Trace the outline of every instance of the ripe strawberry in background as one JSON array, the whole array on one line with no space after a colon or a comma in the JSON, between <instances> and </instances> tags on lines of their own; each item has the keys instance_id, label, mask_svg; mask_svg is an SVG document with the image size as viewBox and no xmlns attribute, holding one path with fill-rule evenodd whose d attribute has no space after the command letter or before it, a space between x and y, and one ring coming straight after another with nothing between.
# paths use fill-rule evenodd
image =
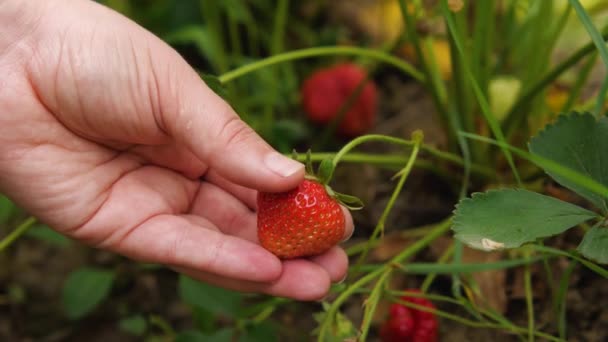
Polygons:
<instances>
[{"instance_id":1,"label":"ripe strawberry in background","mask_svg":"<svg viewBox=\"0 0 608 342\"><path fill-rule=\"evenodd\" d=\"M339 113L342 106L355 91L359 84L367 78L367 71L354 63L342 63L329 68L318 70L305 80L301 91L303 106L310 120L319 124L329 124ZM338 133L348 137L352 137L364 134L371 128L375 121L377 101L377 90L375 84L368 79L361 92L345 114L337 128Z\"/></svg>"},{"instance_id":2,"label":"ripe strawberry in background","mask_svg":"<svg viewBox=\"0 0 608 342\"><path fill-rule=\"evenodd\" d=\"M388 318L382 326L380 331L380 335L382 342L436 342L438 338L438 321L436 317L433 313L423 311L407 307L397 303L391 305ZM429 300L419 297L402 296L400 300L431 309L436 308ZM411 289L407 292L421 292L416 289Z\"/></svg>"}]
</instances>

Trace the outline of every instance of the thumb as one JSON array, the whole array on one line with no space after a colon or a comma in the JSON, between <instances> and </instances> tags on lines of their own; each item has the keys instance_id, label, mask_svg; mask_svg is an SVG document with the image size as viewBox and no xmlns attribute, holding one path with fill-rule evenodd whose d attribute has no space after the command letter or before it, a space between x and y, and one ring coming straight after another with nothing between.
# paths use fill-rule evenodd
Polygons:
<instances>
[{"instance_id":1,"label":"thumb","mask_svg":"<svg viewBox=\"0 0 608 342\"><path fill-rule=\"evenodd\" d=\"M164 118L164 122L171 123L170 133L174 138L187 146L200 159L216 172L225 178L240 185L262 191L282 191L296 187L304 178L304 165L277 152L258 135L252 128L242 121L229 104L213 92L185 62L181 62L186 69L180 80L181 87L174 97L179 105L175 118Z\"/></svg>"}]
</instances>

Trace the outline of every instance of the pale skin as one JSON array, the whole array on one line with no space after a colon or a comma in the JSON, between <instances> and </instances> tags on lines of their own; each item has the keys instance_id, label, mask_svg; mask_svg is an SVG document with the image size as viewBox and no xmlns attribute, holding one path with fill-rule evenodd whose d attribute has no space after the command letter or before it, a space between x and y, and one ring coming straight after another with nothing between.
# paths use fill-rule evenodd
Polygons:
<instances>
[{"instance_id":1,"label":"pale skin","mask_svg":"<svg viewBox=\"0 0 608 342\"><path fill-rule=\"evenodd\" d=\"M233 109L207 87L192 68L172 48L130 20L92 1L84 0L0 0L0 177L0 191L38 218L60 232L89 245L124 255L137 261L159 263L202 281L226 288L305 300L318 300L327 295L331 282L341 281L347 273L348 261L344 251L338 246L317 257L284 261L278 259L258 244L256 230L256 195L258 191L284 191L295 187L304 177L303 165L279 155L236 115ZM351 216L344 209L346 217L346 239L354 229Z\"/></svg>"}]
</instances>

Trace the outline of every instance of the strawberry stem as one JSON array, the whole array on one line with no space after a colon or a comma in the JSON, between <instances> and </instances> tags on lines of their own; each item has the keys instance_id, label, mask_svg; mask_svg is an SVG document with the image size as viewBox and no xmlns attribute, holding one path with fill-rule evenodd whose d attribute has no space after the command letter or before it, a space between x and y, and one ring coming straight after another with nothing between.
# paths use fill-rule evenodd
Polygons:
<instances>
[{"instance_id":1,"label":"strawberry stem","mask_svg":"<svg viewBox=\"0 0 608 342\"><path fill-rule=\"evenodd\" d=\"M325 185L329 184L333 175L335 165L333 164L331 159L325 159L321 161L321 162L318 169L317 175L320 182Z\"/></svg>"},{"instance_id":2,"label":"strawberry stem","mask_svg":"<svg viewBox=\"0 0 608 342\"><path fill-rule=\"evenodd\" d=\"M312 163L312 159L311 155L312 153L310 149L307 152L306 157L306 161L305 166L306 174L313 175L314 175L314 172Z\"/></svg>"}]
</instances>

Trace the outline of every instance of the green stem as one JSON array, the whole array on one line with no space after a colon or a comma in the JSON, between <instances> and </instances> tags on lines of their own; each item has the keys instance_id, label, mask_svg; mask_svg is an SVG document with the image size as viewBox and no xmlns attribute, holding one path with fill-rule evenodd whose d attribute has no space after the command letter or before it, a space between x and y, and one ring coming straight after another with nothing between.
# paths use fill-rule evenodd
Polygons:
<instances>
[{"instance_id":1,"label":"green stem","mask_svg":"<svg viewBox=\"0 0 608 342\"><path fill-rule=\"evenodd\" d=\"M234 19L229 16L228 19L228 31L231 45L233 52L234 57L238 60L242 55L242 50L241 41L238 24Z\"/></svg>"},{"instance_id":2,"label":"green stem","mask_svg":"<svg viewBox=\"0 0 608 342\"><path fill-rule=\"evenodd\" d=\"M427 62L426 57L423 52L422 47L418 33L415 27L416 23L414 18L410 14L405 0L399 0L400 9L407 32L408 37L411 41L414 47L416 55L416 58L422 69L422 77L427 80L426 84L430 92L433 103L438 113L443 118L442 122L448 122L447 117L448 114L446 108L445 102L442 101L441 96L441 89L438 82L434 82L432 73ZM446 130L449 134L454 132ZM456 135L450 134L453 138Z\"/></svg>"},{"instance_id":3,"label":"green stem","mask_svg":"<svg viewBox=\"0 0 608 342\"><path fill-rule=\"evenodd\" d=\"M421 227L413 228L405 230L403 229L396 229L402 231L398 234L398 237L406 239L415 239L420 238L428 234L429 230L435 226L423 226ZM346 251L348 256L353 256L359 253L362 253L368 243L367 240L360 242L355 244L347 248ZM373 247L377 247L380 243L380 241L375 241L371 243Z\"/></svg>"},{"instance_id":4,"label":"green stem","mask_svg":"<svg viewBox=\"0 0 608 342\"><path fill-rule=\"evenodd\" d=\"M577 261L586 267L590 270L605 278L608 278L608 270L590 261L569 252L545 246L533 245L531 247L535 250L547 253L566 257Z\"/></svg>"},{"instance_id":5,"label":"green stem","mask_svg":"<svg viewBox=\"0 0 608 342\"><path fill-rule=\"evenodd\" d=\"M252 72L272 65L294 60L329 55L352 55L376 59L392 65L420 82L424 82L424 76L410 64L398 58L386 53L376 50L356 47L337 46L317 47L291 51L275 55L240 67L225 73L218 77L221 83L226 83Z\"/></svg>"},{"instance_id":6,"label":"green stem","mask_svg":"<svg viewBox=\"0 0 608 342\"><path fill-rule=\"evenodd\" d=\"M412 134L414 142L415 142L407 163L404 168L395 175L395 177L399 176L399 180L394 190L378 221L365 249L360 255L358 259L356 271L367 255L371 247L370 243L377 240L378 236L384 233L385 222L393 207L413 167L419 151L420 144L422 143L423 135L421 131L416 131ZM338 157L337 154L333 161L335 162ZM364 143L364 140L359 141Z\"/></svg>"},{"instance_id":7,"label":"green stem","mask_svg":"<svg viewBox=\"0 0 608 342\"><path fill-rule=\"evenodd\" d=\"M526 303L528 319L528 341L533 342L534 340L535 325L534 308L533 296L532 287L532 278L530 266L531 265L527 264L524 269L524 283L526 298ZM530 251L525 251L525 258L529 260L530 258Z\"/></svg>"},{"instance_id":8,"label":"green stem","mask_svg":"<svg viewBox=\"0 0 608 342\"><path fill-rule=\"evenodd\" d=\"M500 126L491 110L488 102L471 71L469 67L466 63L463 63L463 68L476 96L483 115L493 134L499 142L506 143L505 137ZM448 26L450 34L453 36L455 45L461 58L465 59L465 48L463 45L462 40L457 31L455 22L447 6L446 0L443 0L441 3L446 22ZM514 163L512 154L507 148L501 147L501 149L510 167L518 185L521 185L521 181L518 172Z\"/></svg>"},{"instance_id":9,"label":"green stem","mask_svg":"<svg viewBox=\"0 0 608 342\"><path fill-rule=\"evenodd\" d=\"M271 314L275 311L276 307L277 306L272 305L265 308L259 313L254 317L250 320L255 324L258 324L265 321L265 320L269 318Z\"/></svg>"},{"instance_id":10,"label":"green stem","mask_svg":"<svg viewBox=\"0 0 608 342\"><path fill-rule=\"evenodd\" d=\"M455 321L468 326L479 328L502 329L506 329L514 333L528 332L526 328L520 327L513 325L506 327L502 324L490 323L474 321L452 314L424 306L401 300L396 300L397 303L416 310L431 313L437 316ZM564 341L559 338L539 331L533 331L533 335L552 341Z\"/></svg>"},{"instance_id":11,"label":"green stem","mask_svg":"<svg viewBox=\"0 0 608 342\"><path fill-rule=\"evenodd\" d=\"M420 288L422 292L426 293L437 276L439 274L436 272L432 272L434 273L429 273L424 280ZM450 245L444 252L440 257L437 262L438 265L444 264L453 254L454 250L454 245L452 242ZM411 263L408 267L408 270L411 266Z\"/></svg>"},{"instance_id":12,"label":"green stem","mask_svg":"<svg viewBox=\"0 0 608 342\"><path fill-rule=\"evenodd\" d=\"M282 52L284 50L283 45L283 39L285 35L285 30L289 5L289 0L279 0L275 14L273 32L271 40L271 50L274 54Z\"/></svg>"},{"instance_id":13,"label":"green stem","mask_svg":"<svg viewBox=\"0 0 608 342\"><path fill-rule=\"evenodd\" d=\"M13 231L3 239L0 242L0 252L1 252L12 244L16 240L22 235L36 222L36 218L30 217L23 222Z\"/></svg>"},{"instance_id":14,"label":"green stem","mask_svg":"<svg viewBox=\"0 0 608 342\"><path fill-rule=\"evenodd\" d=\"M527 328L520 327L515 325L509 321L504 319L498 315L489 313L482 309L479 310L493 319L498 323L492 323L480 321L474 321L466 319L437 310L431 309L427 307L418 307L417 305L410 302L401 302L400 303L410 307L424 311L431 312L441 317L456 321L462 324L474 327L496 329L503 329L519 335L523 333L527 333ZM444 302L454 304L459 306L463 306L462 302L447 296L436 295L405 291L389 291L386 292L394 298L398 298L403 296L414 297L419 297L426 298L433 301ZM539 337L554 341L566 341L542 332L535 331L534 334ZM459 317L456 319L453 317Z\"/></svg>"},{"instance_id":15,"label":"green stem","mask_svg":"<svg viewBox=\"0 0 608 342\"><path fill-rule=\"evenodd\" d=\"M377 305L381 297L385 284L391 273L392 269L388 268L383 272L366 301L365 304L364 316L361 324L359 340L361 341L365 341L367 337L374 313L376 311Z\"/></svg>"},{"instance_id":16,"label":"green stem","mask_svg":"<svg viewBox=\"0 0 608 342\"><path fill-rule=\"evenodd\" d=\"M406 163L407 159L402 156L388 156L360 153L353 153L345 156L341 162L354 163L363 163L377 166L383 168L392 170L399 169ZM433 173L448 184L451 184L460 181L458 173L453 172L448 168L442 167L434 161L419 159L415 161L415 168ZM476 170L479 178L491 182L496 180L497 173L482 167ZM313 153L310 161L319 162L324 160L333 158L336 153ZM297 160L305 162L306 158L298 155ZM455 194L457 190L455 186L453 190ZM371 158L367 160L368 155Z\"/></svg>"},{"instance_id":17,"label":"green stem","mask_svg":"<svg viewBox=\"0 0 608 342\"><path fill-rule=\"evenodd\" d=\"M218 72L225 72L228 68L228 57L223 40L223 36L221 26L221 18L219 9L216 2L210 1L200 0L201 14L210 33L215 55L213 59L214 66L217 68Z\"/></svg>"},{"instance_id":18,"label":"green stem","mask_svg":"<svg viewBox=\"0 0 608 342\"><path fill-rule=\"evenodd\" d=\"M425 248L432 242L448 231L451 226L451 220L445 220L436 226L424 237L408 247L380 268L375 271L369 273L364 276L345 289L334 301L328 309L326 318L321 324L318 337L318 342L326 342L330 327L333 324L334 318L341 305L353 294L359 289L381 275L387 268L391 268L394 263L400 263L414 255L421 250Z\"/></svg>"},{"instance_id":19,"label":"green stem","mask_svg":"<svg viewBox=\"0 0 608 342\"><path fill-rule=\"evenodd\" d=\"M485 137L473 134L465 133L461 133L462 136L468 138L493 144L508 149L518 156L527 160L541 168L549 172L552 172L573 182L578 185L603 197L608 199L608 187L601 183L584 175L579 172L563 166L560 164L550 159L545 158L538 155L529 153L525 151L504 143Z\"/></svg>"},{"instance_id":20,"label":"green stem","mask_svg":"<svg viewBox=\"0 0 608 342\"><path fill-rule=\"evenodd\" d=\"M449 264L434 262L436 263L409 263L404 265L400 264L392 264L399 270L407 274L468 274L491 271L513 268L536 263L542 261L542 257L537 257L533 258L528 258L505 260L487 263L449 263ZM372 271L383 266L383 264L367 264L360 267L364 271ZM450 248L450 252L454 249Z\"/></svg>"},{"instance_id":21,"label":"green stem","mask_svg":"<svg viewBox=\"0 0 608 342\"><path fill-rule=\"evenodd\" d=\"M484 96L488 97L490 95L487 92L490 76L491 65L492 39L494 26L495 1L478 1L473 4L475 7L475 22L473 32L473 45L471 57L473 72L481 87L484 92Z\"/></svg>"},{"instance_id":22,"label":"green stem","mask_svg":"<svg viewBox=\"0 0 608 342\"><path fill-rule=\"evenodd\" d=\"M555 67L554 69L536 83L530 87L522 94L511 108L506 116L503 126L507 136L510 136L513 131L518 127L518 124L525 115L523 111L524 107L541 91L583 58L595 50L595 46L593 42L591 42L580 48L568 58ZM605 32L602 36L602 40L608 40L608 32Z\"/></svg>"},{"instance_id":23,"label":"green stem","mask_svg":"<svg viewBox=\"0 0 608 342\"><path fill-rule=\"evenodd\" d=\"M578 100L584 86L587 82L592 70L598 55L597 53L593 53L588 59L581 68L579 73L577 79L572 87L569 91L569 95L567 101L561 110L563 112L568 112L572 109L576 102Z\"/></svg>"},{"instance_id":24,"label":"green stem","mask_svg":"<svg viewBox=\"0 0 608 342\"><path fill-rule=\"evenodd\" d=\"M596 117L598 119L604 116L604 109L606 97L606 94L608 90L608 77L606 78L605 78L600 89L596 103L594 112Z\"/></svg>"},{"instance_id":25,"label":"green stem","mask_svg":"<svg viewBox=\"0 0 608 342\"><path fill-rule=\"evenodd\" d=\"M284 50L284 46L285 26L287 19L289 0L279 0L276 9L274 19L274 25L271 37L270 47L271 55L276 55L282 53ZM275 123L275 106L280 97L280 87L274 86L270 95L264 103L263 126L262 132L269 135L272 134L272 128ZM278 85L289 77L293 77L294 71L289 69L289 65L282 65L281 67L271 71L272 77Z\"/></svg>"},{"instance_id":26,"label":"green stem","mask_svg":"<svg viewBox=\"0 0 608 342\"><path fill-rule=\"evenodd\" d=\"M371 134L356 138L343 147L349 146L347 150L342 153L339 159L345 162L362 163L366 163L375 165L398 166L402 165L406 162L406 158L402 156L381 155L362 153L350 153L353 147L361 143L361 140L368 141L384 141L390 143L402 145L408 147L415 145L413 141L382 135L377 135ZM457 165L461 167L465 167L466 163L460 156L452 153L439 150L429 145L421 144L420 149L430 155ZM488 178L496 179L496 171L483 165L477 164L471 164L471 171ZM327 152L311 153L312 161L320 161L330 158L335 158L338 153ZM298 156L298 161L306 161L306 155ZM358 142L354 143L356 139Z\"/></svg>"},{"instance_id":27,"label":"green stem","mask_svg":"<svg viewBox=\"0 0 608 342\"><path fill-rule=\"evenodd\" d=\"M608 68L608 49L601 34L597 29L593 23L591 19L584 8L581 4L579 0L569 0L570 4L575 10L580 21L584 26L595 45L606 68Z\"/></svg>"},{"instance_id":28,"label":"green stem","mask_svg":"<svg viewBox=\"0 0 608 342\"><path fill-rule=\"evenodd\" d=\"M149 318L149 323L154 326L157 326L163 333L168 339L173 340L175 337L176 333L169 323L159 315L150 315Z\"/></svg>"},{"instance_id":29,"label":"green stem","mask_svg":"<svg viewBox=\"0 0 608 342\"><path fill-rule=\"evenodd\" d=\"M557 314L557 329L559 333L560 338L566 339L567 335L567 327L566 308L567 302L566 298L566 294L571 275L577 265L577 261L571 261L567 268L564 271L559 282L559 288L554 298L554 310Z\"/></svg>"},{"instance_id":30,"label":"green stem","mask_svg":"<svg viewBox=\"0 0 608 342\"><path fill-rule=\"evenodd\" d=\"M390 296L397 297L402 297L425 298L432 301L449 303L456 305L462 305L461 302L451 297L442 295L426 293L423 292L403 290L388 290L386 291Z\"/></svg>"}]
</instances>

